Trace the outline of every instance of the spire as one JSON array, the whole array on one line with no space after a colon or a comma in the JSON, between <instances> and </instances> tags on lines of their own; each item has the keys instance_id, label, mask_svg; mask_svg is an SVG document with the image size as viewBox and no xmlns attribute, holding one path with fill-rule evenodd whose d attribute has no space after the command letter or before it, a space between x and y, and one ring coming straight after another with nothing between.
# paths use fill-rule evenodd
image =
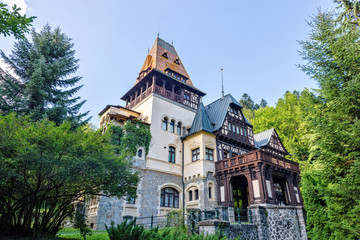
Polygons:
<instances>
[{"instance_id":1,"label":"spire","mask_svg":"<svg viewBox=\"0 0 360 240\"><path fill-rule=\"evenodd\" d=\"M186 80L186 84L193 86L192 82L189 77L189 76L173 45L165 41L158 37L155 41L153 46L145 60L145 61L139 73L139 75L145 72L155 69L166 74L166 72L170 70L170 71L175 73L181 76ZM139 82L139 77L138 79L135 84Z\"/></svg>"},{"instance_id":2,"label":"spire","mask_svg":"<svg viewBox=\"0 0 360 240\"><path fill-rule=\"evenodd\" d=\"M223 77L223 70L221 67L221 72L222 86L222 98L224 98L224 90Z\"/></svg>"}]
</instances>

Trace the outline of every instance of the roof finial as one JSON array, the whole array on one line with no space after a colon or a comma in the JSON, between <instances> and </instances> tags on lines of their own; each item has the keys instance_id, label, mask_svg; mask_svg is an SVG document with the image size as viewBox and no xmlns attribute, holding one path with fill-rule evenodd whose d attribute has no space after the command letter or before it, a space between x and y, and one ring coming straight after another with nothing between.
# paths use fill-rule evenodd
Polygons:
<instances>
[{"instance_id":1,"label":"roof finial","mask_svg":"<svg viewBox=\"0 0 360 240\"><path fill-rule=\"evenodd\" d=\"M158 31L157 36L159 39L159 33Z\"/></svg>"},{"instance_id":2,"label":"roof finial","mask_svg":"<svg viewBox=\"0 0 360 240\"><path fill-rule=\"evenodd\" d=\"M223 70L221 67L221 72L222 86L222 99L224 96L224 90L223 77Z\"/></svg>"},{"instance_id":3,"label":"roof finial","mask_svg":"<svg viewBox=\"0 0 360 240\"><path fill-rule=\"evenodd\" d=\"M149 47L148 49L148 56L149 54Z\"/></svg>"},{"instance_id":4,"label":"roof finial","mask_svg":"<svg viewBox=\"0 0 360 240\"><path fill-rule=\"evenodd\" d=\"M173 46L173 33L172 35L172 39L171 43Z\"/></svg>"}]
</instances>

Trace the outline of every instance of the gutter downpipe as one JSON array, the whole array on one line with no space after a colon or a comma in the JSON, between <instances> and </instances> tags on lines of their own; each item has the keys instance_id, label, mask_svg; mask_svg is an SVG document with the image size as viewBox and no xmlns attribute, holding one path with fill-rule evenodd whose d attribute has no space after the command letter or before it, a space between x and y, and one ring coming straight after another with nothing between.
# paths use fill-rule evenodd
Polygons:
<instances>
[{"instance_id":1,"label":"gutter downpipe","mask_svg":"<svg viewBox=\"0 0 360 240\"><path fill-rule=\"evenodd\" d=\"M185 191L184 174L184 145L183 138L181 138L182 148L182 180L183 200L182 206L183 208L183 218L184 220L185 221ZM184 224L186 223L184 222Z\"/></svg>"}]
</instances>

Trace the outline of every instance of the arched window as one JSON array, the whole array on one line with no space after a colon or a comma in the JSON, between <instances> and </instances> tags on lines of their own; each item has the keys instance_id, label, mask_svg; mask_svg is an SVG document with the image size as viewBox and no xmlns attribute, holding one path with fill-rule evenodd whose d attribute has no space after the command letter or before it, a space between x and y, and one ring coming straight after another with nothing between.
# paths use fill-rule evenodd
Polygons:
<instances>
[{"instance_id":1,"label":"arched window","mask_svg":"<svg viewBox=\"0 0 360 240\"><path fill-rule=\"evenodd\" d=\"M178 122L177 127L177 134L181 135L181 129L182 125L181 122Z\"/></svg>"},{"instance_id":2,"label":"arched window","mask_svg":"<svg viewBox=\"0 0 360 240\"><path fill-rule=\"evenodd\" d=\"M169 148L169 152L168 161L172 163L175 163L175 148L171 146Z\"/></svg>"},{"instance_id":3,"label":"arched window","mask_svg":"<svg viewBox=\"0 0 360 240\"><path fill-rule=\"evenodd\" d=\"M173 120L171 120L170 125L170 130L169 128L170 132L174 133L175 123L175 121Z\"/></svg>"},{"instance_id":4,"label":"arched window","mask_svg":"<svg viewBox=\"0 0 360 240\"><path fill-rule=\"evenodd\" d=\"M142 158L142 149L139 149L137 153L137 156L140 158Z\"/></svg>"},{"instance_id":5,"label":"arched window","mask_svg":"<svg viewBox=\"0 0 360 240\"><path fill-rule=\"evenodd\" d=\"M175 189L170 187L166 187L161 190L161 201L160 206L163 207L179 208L179 193Z\"/></svg>"},{"instance_id":6,"label":"arched window","mask_svg":"<svg viewBox=\"0 0 360 240\"><path fill-rule=\"evenodd\" d=\"M162 122L162 129L165 131L167 131L168 123L168 119L165 117Z\"/></svg>"}]
</instances>

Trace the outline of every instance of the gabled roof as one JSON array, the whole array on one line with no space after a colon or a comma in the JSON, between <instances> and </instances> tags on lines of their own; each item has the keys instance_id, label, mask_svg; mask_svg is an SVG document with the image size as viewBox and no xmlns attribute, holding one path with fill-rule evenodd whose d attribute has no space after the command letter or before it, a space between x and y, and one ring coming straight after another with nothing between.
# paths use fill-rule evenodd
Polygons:
<instances>
[{"instance_id":1,"label":"gabled roof","mask_svg":"<svg viewBox=\"0 0 360 240\"><path fill-rule=\"evenodd\" d=\"M207 112L202 102L201 102L198 108L191 127L189 134L190 135L192 134L203 130L211 133L213 130L213 125L211 122Z\"/></svg>"},{"instance_id":2,"label":"gabled roof","mask_svg":"<svg viewBox=\"0 0 360 240\"><path fill-rule=\"evenodd\" d=\"M150 70L156 69L164 73L168 69L181 75L187 79L186 84L193 86L193 85L186 71L184 66L177 53L173 45L169 43L158 37L155 42L151 50L146 58L144 63L140 71L139 76L143 72ZM135 83L136 85L139 81L139 78Z\"/></svg>"},{"instance_id":3,"label":"gabled roof","mask_svg":"<svg viewBox=\"0 0 360 240\"><path fill-rule=\"evenodd\" d=\"M255 134L254 133L255 146L259 148L267 145L270 141L273 133L275 129L273 128L266 130L262 132Z\"/></svg>"},{"instance_id":4,"label":"gabled roof","mask_svg":"<svg viewBox=\"0 0 360 240\"><path fill-rule=\"evenodd\" d=\"M232 103L242 108L241 104L230 94L228 94L223 97L211 103L205 107L205 108L212 123L214 124L213 131L217 130L222 127L224 121L228 110L229 105ZM245 121L245 122L251 125L248 121L244 115Z\"/></svg>"}]
</instances>

